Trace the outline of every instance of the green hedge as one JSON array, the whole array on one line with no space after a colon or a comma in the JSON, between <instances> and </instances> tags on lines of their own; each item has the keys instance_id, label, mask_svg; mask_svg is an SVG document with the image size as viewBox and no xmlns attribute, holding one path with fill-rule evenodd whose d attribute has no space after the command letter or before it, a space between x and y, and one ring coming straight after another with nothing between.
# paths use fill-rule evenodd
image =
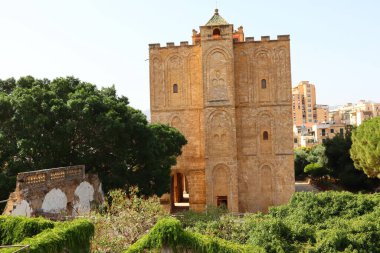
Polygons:
<instances>
[{"instance_id":1,"label":"green hedge","mask_svg":"<svg viewBox=\"0 0 380 253\"><path fill-rule=\"evenodd\" d=\"M43 230L54 227L54 222L41 218L35 218L33 219L25 217L17 216L0 216L0 245L10 245L15 244L20 242L24 239L28 237L32 237L42 232Z\"/></svg>"},{"instance_id":2,"label":"green hedge","mask_svg":"<svg viewBox=\"0 0 380 253\"><path fill-rule=\"evenodd\" d=\"M184 230L183 229L179 220L172 218L165 218L158 221L148 234L144 236L129 248L125 253L139 253L146 252L146 250L159 250L165 246L169 247L177 251L186 250L190 250L195 253L216 253L220 252L227 253L243 253L247 252L258 253L265 252L262 248L254 246L242 245L224 240L216 237L210 237L196 233L192 233Z\"/></svg>"},{"instance_id":3,"label":"green hedge","mask_svg":"<svg viewBox=\"0 0 380 253\"><path fill-rule=\"evenodd\" d=\"M3 226L11 230L4 229L1 233L8 234L9 232L9 236L4 237L4 244L13 244L30 245L30 253L59 253L63 252L78 253L90 252L90 241L94 234L94 225L89 221L85 219L76 219L72 221L62 222L53 222L39 218L31 218L7 216L7 217L2 216L6 223L12 224L14 222L21 221L25 224L19 227L15 226ZM15 250L1 250L0 252L11 252ZM18 232L14 232L12 228L16 227ZM25 232L21 232L22 228L26 228Z\"/></svg>"}]
</instances>

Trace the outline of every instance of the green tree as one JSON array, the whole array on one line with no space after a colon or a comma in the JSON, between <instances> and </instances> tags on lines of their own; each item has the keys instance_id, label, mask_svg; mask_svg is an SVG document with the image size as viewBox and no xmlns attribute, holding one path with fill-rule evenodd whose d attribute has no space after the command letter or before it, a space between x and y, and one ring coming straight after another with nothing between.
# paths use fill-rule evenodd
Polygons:
<instances>
[{"instance_id":1,"label":"green tree","mask_svg":"<svg viewBox=\"0 0 380 253\"><path fill-rule=\"evenodd\" d=\"M363 171L369 177L376 177L380 178L380 117L376 117L369 120L364 121L360 126L353 131L352 138L352 146L350 151L351 157L354 162L356 168Z\"/></svg>"},{"instance_id":2,"label":"green tree","mask_svg":"<svg viewBox=\"0 0 380 253\"><path fill-rule=\"evenodd\" d=\"M311 148L307 147L300 147L295 149L294 152L295 176L300 178L303 174L305 177L304 171L305 167L310 164L314 163L318 163L319 164L324 168L327 162L327 158L325 155L325 147L322 145L317 145ZM324 171L327 173L327 170Z\"/></svg>"},{"instance_id":3,"label":"green tree","mask_svg":"<svg viewBox=\"0 0 380 253\"><path fill-rule=\"evenodd\" d=\"M320 177L325 175L329 173L328 172L321 164L317 163L312 163L305 166L304 171L305 173L311 175L313 177Z\"/></svg>"},{"instance_id":4,"label":"green tree","mask_svg":"<svg viewBox=\"0 0 380 253\"><path fill-rule=\"evenodd\" d=\"M302 175L304 171L304 167L309 163L307 159L310 149L308 148L303 147L299 147L294 150L294 160L295 176L298 177Z\"/></svg>"},{"instance_id":5,"label":"green tree","mask_svg":"<svg viewBox=\"0 0 380 253\"><path fill-rule=\"evenodd\" d=\"M52 81L45 79L39 80L29 76L21 78L17 81L10 79L0 82L0 191L2 199L7 198L10 190L14 189L15 177L19 172L79 164L86 164L86 170L98 173L106 190L113 188L127 188L132 185L137 185L143 194L161 194L169 189L169 179L170 167L175 164L175 157L181 154L181 147L186 144L186 140L182 134L175 129L167 126L153 125L148 125L146 118L140 111L130 107L127 97L117 95L114 87L98 89L95 85L81 81L73 77L59 78Z\"/></svg>"},{"instance_id":6,"label":"green tree","mask_svg":"<svg viewBox=\"0 0 380 253\"><path fill-rule=\"evenodd\" d=\"M351 132L349 131L344 135L339 134L335 136L331 139L327 139L324 145L326 149L325 153L327 158L327 167L330 171L330 175L335 178L339 179L342 185L349 190L363 190L365 189L370 190L378 184L378 180L369 180L363 172L356 169L355 168L353 161L350 156L350 149L352 144L351 137Z\"/></svg>"}]
</instances>

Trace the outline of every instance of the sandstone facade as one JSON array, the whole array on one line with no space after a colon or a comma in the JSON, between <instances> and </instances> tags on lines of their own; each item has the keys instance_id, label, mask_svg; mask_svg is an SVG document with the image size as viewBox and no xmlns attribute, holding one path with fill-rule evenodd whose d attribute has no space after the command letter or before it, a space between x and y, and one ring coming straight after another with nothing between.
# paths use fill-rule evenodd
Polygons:
<instances>
[{"instance_id":1,"label":"sandstone facade","mask_svg":"<svg viewBox=\"0 0 380 253\"><path fill-rule=\"evenodd\" d=\"M172 168L172 183L171 192L172 202L181 203L188 199L190 210L204 211L207 206L225 204L231 212L247 212L266 211L269 206L282 204L288 201L294 190L293 148L290 55L290 41L288 35L279 35L275 41L266 36L262 36L260 42L251 37L244 38L243 27L234 30L233 25L226 22L217 11L206 25L200 27L200 32L193 30L193 43L181 42L179 46L169 42L165 48L157 44L149 44L150 77L151 121L170 124L180 130L188 140L188 144L184 147L182 156L177 159L177 165Z\"/></svg>"}]
</instances>

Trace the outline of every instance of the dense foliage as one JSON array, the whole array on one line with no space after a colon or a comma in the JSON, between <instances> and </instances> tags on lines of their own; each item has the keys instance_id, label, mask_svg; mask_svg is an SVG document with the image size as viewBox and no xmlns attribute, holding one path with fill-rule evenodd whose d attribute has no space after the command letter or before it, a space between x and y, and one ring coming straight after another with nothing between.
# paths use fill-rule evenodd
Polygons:
<instances>
[{"instance_id":1,"label":"dense foliage","mask_svg":"<svg viewBox=\"0 0 380 253\"><path fill-rule=\"evenodd\" d=\"M324 168L323 165L322 165L318 163L312 163L305 166L304 171L305 173L312 176L313 177L320 177L327 174L328 173L327 169Z\"/></svg>"},{"instance_id":2,"label":"dense foliage","mask_svg":"<svg viewBox=\"0 0 380 253\"><path fill-rule=\"evenodd\" d=\"M93 221L95 226L95 235L92 244L92 252L121 252L127 248L145 234L156 224L157 220L168 215L161 208L160 203L158 198L154 196L148 198L144 198L138 195L138 189L134 187L130 189L128 194L121 190L113 190L108 193L108 201L105 202L106 206L95 217Z\"/></svg>"},{"instance_id":3,"label":"dense foliage","mask_svg":"<svg viewBox=\"0 0 380 253\"><path fill-rule=\"evenodd\" d=\"M166 218L157 222L157 224L152 228L150 232L125 251L127 253L142 253L147 251L145 250L156 250L157 252L164 247L169 247L176 250L181 250L183 253L186 250L191 250L192 252L207 253L234 253L249 252L262 253L265 251L259 247L251 245L241 245L237 243L231 242L215 237L206 236L196 233L183 230L180 222L173 218Z\"/></svg>"},{"instance_id":4,"label":"dense foliage","mask_svg":"<svg viewBox=\"0 0 380 253\"><path fill-rule=\"evenodd\" d=\"M192 224L186 221L188 216L184 215L182 223L185 224L185 230L223 239L239 244L246 244L261 247L267 252L308 252L312 253L321 252L380 252L380 194L356 194L345 192L325 192L316 194L309 192L295 194L288 204L270 209L269 214L249 214L240 217L229 214L210 215L208 220L203 219Z\"/></svg>"},{"instance_id":5,"label":"dense foliage","mask_svg":"<svg viewBox=\"0 0 380 253\"><path fill-rule=\"evenodd\" d=\"M353 143L350 151L351 157L354 162L355 167L363 171L370 177L376 177L380 178L380 116L375 118L364 121L358 128L353 131L352 138Z\"/></svg>"},{"instance_id":6,"label":"dense foliage","mask_svg":"<svg viewBox=\"0 0 380 253\"><path fill-rule=\"evenodd\" d=\"M54 223L45 219L39 218L32 219L24 217L18 217L0 216L0 245L11 245L20 242L24 239L28 237L32 237L36 235L46 229L54 227Z\"/></svg>"},{"instance_id":7,"label":"dense foliage","mask_svg":"<svg viewBox=\"0 0 380 253\"><path fill-rule=\"evenodd\" d=\"M295 158L294 156L295 176L297 177L301 177L308 173L304 174L304 170L305 168L308 164L317 163L322 166L323 168L327 161L327 159L325 155L325 147L322 145L317 145L311 148L305 147L296 148L294 151Z\"/></svg>"},{"instance_id":8,"label":"dense foliage","mask_svg":"<svg viewBox=\"0 0 380 253\"><path fill-rule=\"evenodd\" d=\"M62 253L66 252L79 253L83 253L90 252L90 243L94 233L94 225L86 219L78 219L66 222L52 222L38 218L22 218L10 216L2 217L1 223L9 223L6 225L0 227L6 229L1 232L6 234L2 243L10 243L24 245L30 245L30 253ZM14 249L5 249L0 251L1 252L14 252ZM23 225L9 225L10 224L19 222ZM16 233L13 229L17 229Z\"/></svg>"},{"instance_id":9,"label":"dense foliage","mask_svg":"<svg viewBox=\"0 0 380 253\"><path fill-rule=\"evenodd\" d=\"M0 80L0 199L6 199L15 186L15 177L19 172L80 164L84 164L88 170L97 172L106 189L115 188L127 188L132 185L138 185L143 194L161 194L168 191L170 182L170 168L175 162L175 158L181 154L181 147L187 143L184 136L175 129L165 125L148 125L145 115L129 106L127 97L118 97L114 87L98 89L95 85L81 81L73 77L59 78L52 81L45 79L41 80L28 76L15 81L14 79Z\"/></svg>"},{"instance_id":10,"label":"dense foliage","mask_svg":"<svg viewBox=\"0 0 380 253\"><path fill-rule=\"evenodd\" d=\"M365 173L356 169L353 161L350 156L350 150L352 145L350 128L345 135L338 134L330 139L326 139L326 142L322 145L317 145L311 148L306 147L296 148L294 152L295 156L294 157L295 175L297 179L301 179L306 176L310 176L323 184L324 180L336 182L338 187L351 191L372 191L380 185L380 180L376 179L369 179ZM372 157L370 161L375 161ZM380 161L378 158L377 162Z\"/></svg>"},{"instance_id":11,"label":"dense foliage","mask_svg":"<svg viewBox=\"0 0 380 253\"><path fill-rule=\"evenodd\" d=\"M369 179L365 173L356 169L353 161L350 156L350 151L352 144L351 136L351 132L349 131L344 135L337 135L331 139L327 139L324 145L326 149L325 154L327 158L327 162L326 166L330 171L329 175L339 180L340 184L348 190L352 190L356 191L361 190L371 190L378 186L380 180L373 179Z\"/></svg>"}]
</instances>

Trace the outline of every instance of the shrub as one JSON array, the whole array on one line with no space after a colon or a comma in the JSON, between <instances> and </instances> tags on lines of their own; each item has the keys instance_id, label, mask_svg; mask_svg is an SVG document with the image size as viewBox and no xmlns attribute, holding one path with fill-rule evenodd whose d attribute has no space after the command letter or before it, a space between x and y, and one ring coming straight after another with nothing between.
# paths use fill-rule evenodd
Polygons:
<instances>
[{"instance_id":1,"label":"shrub","mask_svg":"<svg viewBox=\"0 0 380 253\"><path fill-rule=\"evenodd\" d=\"M320 177L327 174L328 172L323 166L318 163L313 163L305 166L304 171L307 175L308 174L313 177Z\"/></svg>"},{"instance_id":2,"label":"shrub","mask_svg":"<svg viewBox=\"0 0 380 253\"><path fill-rule=\"evenodd\" d=\"M11 244L30 245L30 253L61 253L65 252L80 253L90 252L90 241L94 234L94 225L89 221L85 219L77 219L72 221L62 222L53 222L39 218L28 218L24 217L2 216L2 224L7 224L1 227L5 229L1 232L9 235L3 239L2 244ZM0 252L13 252L13 249L5 249ZM18 222L23 225L10 225Z\"/></svg>"},{"instance_id":3,"label":"shrub","mask_svg":"<svg viewBox=\"0 0 380 253\"><path fill-rule=\"evenodd\" d=\"M164 247L169 247L175 250L190 250L194 252L205 253L217 253L221 252L226 253L231 253L254 252L260 253L265 251L259 247L247 245L241 245L221 239L216 237L212 237L190 232L183 230L180 221L173 218L165 218L157 222L157 223L148 234L143 237L129 248L125 253L139 253L154 249L158 250Z\"/></svg>"},{"instance_id":4,"label":"shrub","mask_svg":"<svg viewBox=\"0 0 380 253\"><path fill-rule=\"evenodd\" d=\"M24 239L28 237L32 237L42 232L43 230L54 227L54 223L48 220L41 218L30 218L18 216L0 216L0 245L8 245L15 244L20 242Z\"/></svg>"},{"instance_id":5,"label":"shrub","mask_svg":"<svg viewBox=\"0 0 380 253\"><path fill-rule=\"evenodd\" d=\"M150 230L159 219L167 215L160 205L159 198L155 196L147 198L138 196L138 188L131 188L128 195L122 190L114 190L109 192L107 200L103 210L97 213L94 220L95 228L95 235L92 244L92 251L97 252L121 252L127 248Z\"/></svg>"},{"instance_id":6,"label":"shrub","mask_svg":"<svg viewBox=\"0 0 380 253\"><path fill-rule=\"evenodd\" d=\"M294 194L288 204L271 208L268 214L247 214L241 217L226 213L207 219L202 218L193 224L187 223L185 230L190 233L206 235L212 238L217 237L238 245L246 244L263 249L267 252L307 252L312 253L321 252L380 252L380 194L355 194L348 192L334 192L330 191L316 194L311 192L302 192ZM196 214L193 214L192 220L196 220ZM204 218L204 213L199 215ZM206 251L194 251L198 252L208 252Z\"/></svg>"}]
</instances>

